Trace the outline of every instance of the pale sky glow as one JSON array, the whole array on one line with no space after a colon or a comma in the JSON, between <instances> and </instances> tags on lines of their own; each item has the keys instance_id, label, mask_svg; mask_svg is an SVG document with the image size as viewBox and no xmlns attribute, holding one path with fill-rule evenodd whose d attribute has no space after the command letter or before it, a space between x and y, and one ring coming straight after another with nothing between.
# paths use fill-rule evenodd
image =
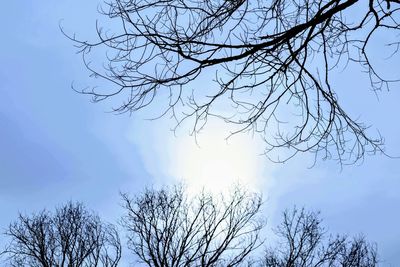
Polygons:
<instances>
[{"instance_id":1,"label":"pale sky glow","mask_svg":"<svg viewBox=\"0 0 400 267\"><path fill-rule=\"evenodd\" d=\"M143 123L134 124L126 133L133 144L137 146L145 163L145 169L156 179L156 184L164 184L166 179L172 181L183 182L191 192L195 193L203 188L214 193L226 193L233 184L245 185L250 191L260 191L269 182L266 178L267 166L272 164L266 164L265 156L261 155L263 148L262 142L249 134L234 135L227 139L229 132L224 122L211 122L195 138L187 133L188 125L183 126L175 133L169 130L168 125L172 122L162 118L157 125L150 123ZM133 129L143 128L147 135L145 139L138 133L134 133Z\"/></svg>"},{"instance_id":2,"label":"pale sky glow","mask_svg":"<svg viewBox=\"0 0 400 267\"><path fill-rule=\"evenodd\" d=\"M227 133L223 126L214 124L205 131L197 136L197 145L192 137L188 136L179 139L176 154L177 158L173 163L172 167L176 177L183 179L189 186L195 190L203 187L215 193L223 192L229 189L229 185L236 183L247 186L251 190L256 190L261 180L265 181L266 177L262 177L263 169L261 162L266 159L258 154L261 154L254 139L247 135L237 135L225 141Z\"/></svg>"}]
</instances>

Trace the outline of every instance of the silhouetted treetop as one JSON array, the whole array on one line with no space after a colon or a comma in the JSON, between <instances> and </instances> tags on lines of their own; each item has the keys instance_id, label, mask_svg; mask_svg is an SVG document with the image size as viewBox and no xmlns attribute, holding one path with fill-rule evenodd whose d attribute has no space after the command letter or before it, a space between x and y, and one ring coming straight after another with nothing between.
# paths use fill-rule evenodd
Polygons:
<instances>
[{"instance_id":1,"label":"silhouetted treetop","mask_svg":"<svg viewBox=\"0 0 400 267\"><path fill-rule=\"evenodd\" d=\"M195 197L188 197L183 187L177 186L170 189L166 188L159 190L149 189L134 198L123 195L126 213L123 223L128 234L129 241L128 246L139 259L148 266L171 267L210 266L249 266L252 261L252 252L262 244L259 235L263 225L259 212L261 204L261 196L249 194L241 190L237 189L228 197L219 198L210 194L202 193Z\"/></svg>"},{"instance_id":2,"label":"silhouetted treetop","mask_svg":"<svg viewBox=\"0 0 400 267\"><path fill-rule=\"evenodd\" d=\"M129 249L138 257L139 262L151 267L224 267L228 266L259 267L374 267L378 265L377 249L375 245L366 241L364 237L360 236L352 239L342 235L329 235L323 225L319 213L294 208L283 213L282 220L272 235L263 236L263 229L266 221L262 213L260 195L252 194L237 188L227 195L219 196L203 193L189 196L182 186L176 186L171 188L153 189L148 189L132 198L123 195L124 208L126 212L122 224L127 232Z\"/></svg>"},{"instance_id":3,"label":"silhouetted treetop","mask_svg":"<svg viewBox=\"0 0 400 267\"><path fill-rule=\"evenodd\" d=\"M20 214L17 220L10 224L5 233L10 239L6 248L2 253L8 258L7 262L11 266L20 267L24 266L43 267L116 267L121 257L121 245L118 233L115 227L109 224L103 223L98 216L87 210L82 204L69 202L52 212L44 210L38 213L28 216Z\"/></svg>"},{"instance_id":4,"label":"silhouetted treetop","mask_svg":"<svg viewBox=\"0 0 400 267\"><path fill-rule=\"evenodd\" d=\"M267 250L265 256L264 266L269 267L290 267L294 266L315 267L319 266L324 267L332 266L336 267L374 267L378 265L377 246L368 242L361 236L351 239L345 236L334 235L328 235L322 224L319 213L294 208L283 213L283 220L276 230L278 238L278 244Z\"/></svg>"},{"instance_id":5,"label":"silhouetted treetop","mask_svg":"<svg viewBox=\"0 0 400 267\"><path fill-rule=\"evenodd\" d=\"M142 266L157 267L347 267L378 267L377 245L368 242L362 235L351 239L346 236L329 234L323 226L319 213L294 208L285 211L281 222L272 234L264 236L263 231L266 221L262 213L262 197L258 194L250 193L238 187L233 188L229 193L218 195L204 192L188 194L185 187L179 185L158 189L147 189L130 198L126 193L122 195L125 213L121 221L127 240L127 247L132 253L133 259ZM121 244L116 227L102 222L94 213L87 211L82 204L70 202L53 212L43 211L29 216L21 215L10 225L4 234L8 237L6 249L0 252L1 266L60 267L117 267L121 257Z\"/></svg>"}]
</instances>

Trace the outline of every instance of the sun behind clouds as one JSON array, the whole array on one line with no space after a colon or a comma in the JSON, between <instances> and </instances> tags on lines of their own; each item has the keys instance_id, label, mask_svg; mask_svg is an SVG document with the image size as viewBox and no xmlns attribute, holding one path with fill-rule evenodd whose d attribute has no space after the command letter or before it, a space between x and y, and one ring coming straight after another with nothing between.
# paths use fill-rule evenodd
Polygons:
<instances>
[{"instance_id":1,"label":"sun behind clouds","mask_svg":"<svg viewBox=\"0 0 400 267\"><path fill-rule=\"evenodd\" d=\"M247 135L237 135L226 140L227 130L220 127L217 127L221 125L209 125L205 131L197 136L197 145L194 138L190 136L180 136L175 155L177 157L172 166L174 174L188 186L190 191L196 191L204 189L215 193L223 193L230 189L233 185L238 184L245 186L251 190L257 190L259 185L266 159L265 157L259 155L260 151L258 146L256 140Z\"/></svg>"}]
</instances>

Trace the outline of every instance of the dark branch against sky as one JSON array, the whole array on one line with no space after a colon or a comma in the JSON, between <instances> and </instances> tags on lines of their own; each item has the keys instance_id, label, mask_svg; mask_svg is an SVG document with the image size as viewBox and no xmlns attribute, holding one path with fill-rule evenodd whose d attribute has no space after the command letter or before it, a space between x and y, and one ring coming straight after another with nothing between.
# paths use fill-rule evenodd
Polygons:
<instances>
[{"instance_id":1,"label":"dark branch against sky","mask_svg":"<svg viewBox=\"0 0 400 267\"><path fill-rule=\"evenodd\" d=\"M335 159L341 164L357 163L369 154L384 153L383 139L378 132L370 131L367 125L356 116L349 115L339 99L337 81L340 71L347 72L345 65L360 67L359 71L369 83L365 89L376 91L398 87L398 77L388 78L377 65L369 46L379 39L393 58L397 56L397 41L385 42L379 38L379 33L396 36L399 30L399 5L395 1L389 7L384 0L357 1L327 0L323 1L309 0L300 3L290 0L266 1L134 1L116 0L103 5L102 14L117 22L113 28L101 23L97 24L97 38L92 41L66 33L68 37L74 41L82 55L85 64L94 77L101 78L109 84L105 87L84 88L81 92L92 96L95 102L122 97L116 108L115 112L133 112L146 108L164 106L162 113L175 118L178 125L188 119L192 119L193 134L199 132L211 117L217 117L235 126L233 133L251 132L259 134L265 141L265 154L273 161L283 162L301 152L312 152L316 159ZM91 56L94 51L107 56L101 62L92 62ZM208 84L207 88L196 84L197 79ZM352 91L352 85L347 84L346 88ZM225 112L220 111L219 106L224 106ZM165 97L167 104L159 98Z\"/></svg>"}]
</instances>

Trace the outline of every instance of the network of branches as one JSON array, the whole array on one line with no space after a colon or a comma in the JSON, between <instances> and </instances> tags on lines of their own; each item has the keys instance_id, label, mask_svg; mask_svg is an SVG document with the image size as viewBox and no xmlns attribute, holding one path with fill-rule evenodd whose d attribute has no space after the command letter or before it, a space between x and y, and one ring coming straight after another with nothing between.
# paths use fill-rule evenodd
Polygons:
<instances>
[{"instance_id":1,"label":"network of branches","mask_svg":"<svg viewBox=\"0 0 400 267\"><path fill-rule=\"evenodd\" d=\"M362 235L351 240L344 236L327 236L326 230L323 228L322 223L318 213L298 209L294 209L283 212L283 219L280 225L276 228L276 233L279 239L280 246L275 246L266 250L264 266L272 267L297 266L308 266L312 267L323 266L360 267L377 266L378 262L376 247L367 242Z\"/></svg>"},{"instance_id":2,"label":"network of branches","mask_svg":"<svg viewBox=\"0 0 400 267\"><path fill-rule=\"evenodd\" d=\"M123 224L128 233L129 241L129 247L139 259L143 263L150 267L186 267L190 266L213 267L237 266L278 267L372 267L377 266L378 262L376 247L368 242L361 236L352 240L344 236L336 236L328 235L323 227L318 213L295 208L284 212L282 222L276 230L278 242L272 244L268 237L264 239L262 232L265 225L265 219L261 213L261 196L251 194L239 189L235 190L228 196L217 197L209 194L200 194L195 197L189 197L181 187L148 190L134 198L123 196L127 213L123 220Z\"/></svg>"},{"instance_id":3,"label":"network of branches","mask_svg":"<svg viewBox=\"0 0 400 267\"><path fill-rule=\"evenodd\" d=\"M37 267L96 267L116 267L121 257L121 246L119 236L115 226L103 223L98 216L90 212L80 203L74 203L70 202L65 205L57 209L54 213L44 210L36 214L29 216L20 214L18 220L10 224L5 234L11 239L8 245L0 254L6 255L9 266L20 267L26 266Z\"/></svg>"},{"instance_id":4,"label":"network of branches","mask_svg":"<svg viewBox=\"0 0 400 267\"><path fill-rule=\"evenodd\" d=\"M261 204L261 198L257 196L251 196L239 190L235 191L230 198L220 199L204 193L193 199L188 199L182 187L176 187L171 190L166 189L160 190L148 190L143 194L134 199L124 196L125 207L128 213L124 220L128 234L130 247L140 260L150 266L176 267L181 266L243 266L248 263L251 252L261 245L259 235L263 225L259 212Z\"/></svg>"},{"instance_id":5,"label":"network of branches","mask_svg":"<svg viewBox=\"0 0 400 267\"><path fill-rule=\"evenodd\" d=\"M277 238L263 237L263 229L266 221L261 211L262 200L260 195L252 194L240 189L233 190L230 195L218 196L204 192L190 197L182 186L158 189L148 189L132 198L125 194L122 197L125 214L121 221L127 240L127 248L139 266L160 267L282 267L374 267L378 265L377 250L375 245L367 242L363 236L352 239L342 236L327 235L318 213L295 208L284 212L282 221L275 231ZM118 267L120 263L122 246L115 226L101 222L97 215L90 212L81 204L74 204L70 202L58 209L53 213L45 211L28 216L22 215L14 222L10 224L5 234L9 238L7 247L0 255L5 257L2 266L61 267Z\"/></svg>"},{"instance_id":6,"label":"network of branches","mask_svg":"<svg viewBox=\"0 0 400 267\"><path fill-rule=\"evenodd\" d=\"M383 140L380 135L373 137L367 131L368 127L347 113L339 103L331 73L339 64L358 63L368 75L373 91L389 87L398 80L390 80L377 70L370 58L369 44L379 31L396 36L400 27L398 22L400 1L396 0L246 0L113 0L100 10L114 20L120 21L118 26L105 30L98 24L97 31L99 39L93 42L80 40L70 35L80 49L87 67L93 75L108 80L112 85L102 88L97 87L82 89L83 93L92 95L95 102L114 97L122 101L114 110L118 112L134 112L155 102L157 107L165 105L164 114L170 114L179 123L193 117L193 134L202 129L210 116L220 118L234 125L233 133L252 131L260 134L266 142L265 154L273 160L283 162L300 152L311 151L317 158L337 160L341 163L352 163L364 158L366 154L384 152ZM101 67L91 63L90 55L96 50L108 56ZM398 42L390 43L394 53L398 52Z\"/></svg>"}]
</instances>

